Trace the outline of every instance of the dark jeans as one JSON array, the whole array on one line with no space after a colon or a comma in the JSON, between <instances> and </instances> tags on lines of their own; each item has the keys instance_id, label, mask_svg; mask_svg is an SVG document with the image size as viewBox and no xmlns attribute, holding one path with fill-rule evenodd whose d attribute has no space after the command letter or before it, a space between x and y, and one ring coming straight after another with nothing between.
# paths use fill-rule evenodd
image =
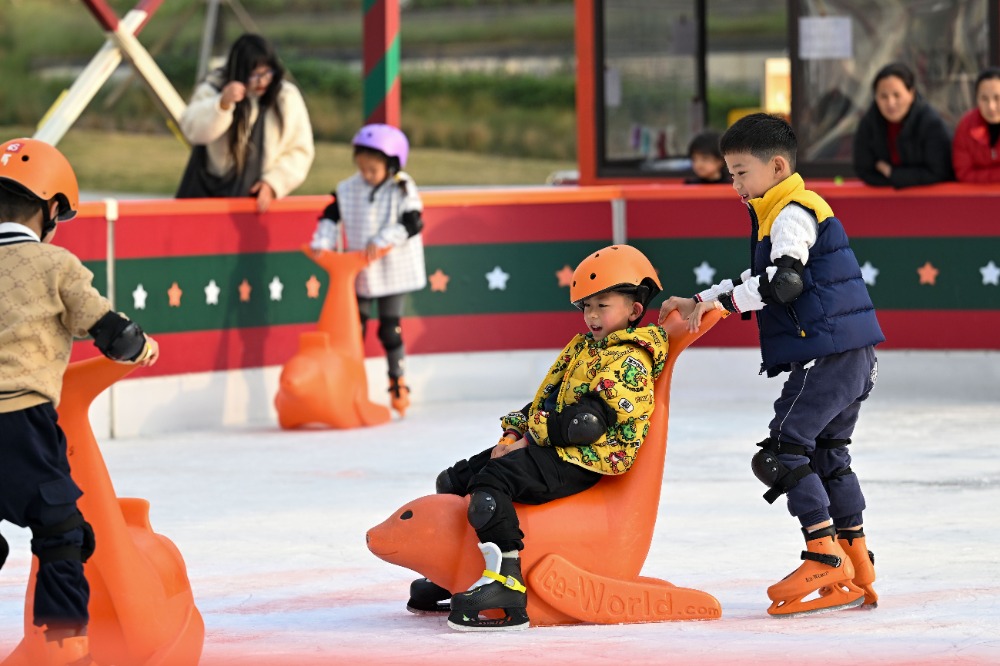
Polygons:
<instances>
[{"instance_id":1,"label":"dark jeans","mask_svg":"<svg viewBox=\"0 0 1000 666\"><path fill-rule=\"evenodd\" d=\"M490 458L492 447L466 460L461 460L447 470L455 488L464 489L463 495L479 490L487 491L494 497L497 506L492 519L476 532L481 542L494 542L503 552L523 549L523 534L512 502L527 504L541 504L581 492L596 484L602 475L564 461L558 455L555 448L531 445L495 459Z\"/></svg>"},{"instance_id":2,"label":"dark jeans","mask_svg":"<svg viewBox=\"0 0 1000 666\"><path fill-rule=\"evenodd\" d=\"M820 358L807 366L793 362L791 372L784 385L781 395L774 404L775 416L770 424L771 436L781 441L803 446L810 455L814 473L803 478L787 492L789 513L798 518L802 526L809 526L832 518L838 528L850 527L861 524L865 502L856 473L832 477L834 472L850 467L851 457L846 446L835 448L816 447L816 439L846 439L851 436L857 423L862 402L867 399L874 386L877 372L877 361L874 348L870 346ZM777 457L790 470L810 462L807 457L783 453Z\"/></svg>"},{"instance_id":3,"label":"dark jeans","mask_svg":"<svg viewBox=\"0 0 1000 666\"><path fill-rule=\"evenodd\" d=\"M6 520L19 526L45 529L58 525L77 514L76 500L83 494L70 476L65 436L57 423L57 413L49 402L23 410L0 414L0 521ZM88 621L89 584L84 576L82 561L70 559L47 561L41 558L37 574L34 601L34 624L86 625ZM84 532L80 526L56 536L32 539L31 546L33 553L65 546L79 547L83 544Z\"/></svg>"}]
</instances>

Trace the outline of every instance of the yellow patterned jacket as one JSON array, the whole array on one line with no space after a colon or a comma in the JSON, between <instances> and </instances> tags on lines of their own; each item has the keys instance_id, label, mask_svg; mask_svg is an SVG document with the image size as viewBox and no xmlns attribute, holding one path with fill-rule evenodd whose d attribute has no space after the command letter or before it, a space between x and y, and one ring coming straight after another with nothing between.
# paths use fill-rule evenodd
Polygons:
<instances>
[{"instance_id":1,"label":"yellow patterned jacket","mask_svg":"<svg viewBox=\"0 0 1000 666\"><path fill-rule=\"evenodd\" d=\"M576 335L560 353L526 410L511 412L500 419L505 431L527 434L531 443L543 446L552 446L548 433L549 408L555 403L556 412L561 412L565 406L578 402L583 395L592 392L604 400L617 414L617 420L600 439L590 445L555 447L562 460L608 476L622 474L630 468L648 431L650 415L654 406L654 382L664 369L668 343L663 328L653 325L613 332L600 342L595 342L591 333Z\"/></svg>"}]
</instances>

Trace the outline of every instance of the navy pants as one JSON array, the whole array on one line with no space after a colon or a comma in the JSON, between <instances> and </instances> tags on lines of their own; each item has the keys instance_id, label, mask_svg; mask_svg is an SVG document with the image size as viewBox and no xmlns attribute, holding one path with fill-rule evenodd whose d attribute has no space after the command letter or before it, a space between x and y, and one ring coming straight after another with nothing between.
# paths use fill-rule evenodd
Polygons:
<instances>
[{"instance_id":1,"label":"navy pants","mask_svg":"<svg viewBox=\"0 0 1000 666\"><path fill-rule=\"evenodd\" d=\"M807 364L795 363L779 397L774 404L775 417L770 424L771 437L804 447L809 457L781 452L777 457L789 470L811 463L813 473L802 478L787 494L788 511L805 527L832 519L837 528L851 527L861 524L865 502L857 476L853 473L838 475L838 471L847 469L852 461L847 446L832 448L817 447L816 439L849 439L858 420L861 404L874 388L877 372L877 362L874 347L868 347L822 357Z\"/></svg>"},{"instance_id":2,"label":"navy pants","mask_svg":"<svg viewBox=\"0 0 1000 666\"><path fill-rule=\"evenodd\" d=\"M18 411L0 413L0 521L5 520L21 527L39 528L43 531L63 523L79 513L76 502L82 493L71 477L64 434L57 423L57 414L50 402ZM34 625L84 626L88 621L89 588L80 559L58 559L50 562L42 556L37 573L34 601ZM32 539L31 548L34 554L68 546L72 549L79 549L85 540L83 527L76 527L56 536Z\"/></svg>"},{"instance_id":3,"label":"navy pants","mask_svg":"<svg viewBox=\"0 0 1000 666\"><path fill-rule=\"evenodd\" d=\"M531 445L495 459L490 458L492 447L466 460L459 461L447 471L455 488L462 490L464 495L480 490L490 493L497 503L493 518L476 532L481 543L493 542L504 552L523 549L523 535L513 503L541 504L581 492L596 484L603 475L562 460L554 448Z\"/></svg>"}]
</instances>

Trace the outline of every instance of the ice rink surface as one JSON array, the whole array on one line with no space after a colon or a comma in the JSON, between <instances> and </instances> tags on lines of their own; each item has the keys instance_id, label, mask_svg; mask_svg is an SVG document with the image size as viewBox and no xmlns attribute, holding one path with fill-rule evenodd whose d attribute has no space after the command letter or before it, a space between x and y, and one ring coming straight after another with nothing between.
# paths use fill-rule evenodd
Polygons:
<instances>
[{"instance_id":1,"label":"ice rink surface","mask_svg":"<svg viewBox=\"0 0 1000 666\"><path fill-rule=\"evenodd\" d=\"M417 403L404 420L364 430L284 432L274 426L103 441L102 449L119 496L148 498L154 530L172 539L183 553L197 604L207 626L202 664L418 664L830 664L1000 664L1000 355L985 353L882 352L878 386L863 411L851 451L868 501L865 529L876 558L880 607L789 619L769 618L765 589L798 566L803 539L781 500L771 507L760 497L765 489L750 473L750 460L766 430L780 382L757 377L755 351L693 348L680 357L674 379L666 467L656 530L644 573L714 594L721 602L724 617L713 621L607 626L542 627L503 634L462 634L447 629L444 617L414 616L403 609L413 572L380 561L366 549L365 533L410 499L431 493L439 470L497 441L499 416L524 404L531 396L513 396L508 400ZM0 577L0 655L6 655L20 639L29 556L27 531L3 524L13 552ZM477 368L474 357L455 360L469 369L466 381L500 381L496 368Z\"/></svg>"}]
</instances>

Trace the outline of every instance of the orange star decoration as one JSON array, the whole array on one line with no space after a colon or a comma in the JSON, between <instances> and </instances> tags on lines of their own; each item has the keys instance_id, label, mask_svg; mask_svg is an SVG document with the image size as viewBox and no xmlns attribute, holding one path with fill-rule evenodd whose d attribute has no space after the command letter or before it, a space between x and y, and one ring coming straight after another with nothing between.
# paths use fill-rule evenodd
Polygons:
<instances>
[{"instance_id":1,"label":"orange star decoration","mask_svg":"<svg viewBox=\"0 0 1000 666\"><path fill-rule=\"evenodd\" d=\"M921 267L917 269L917 271L920 277L919 284L925 284L936 285L936 279L940 271L936 268L928 261Z\"/></svg>"},{"instance_id":2,"label":"orange star decoration","mask_svg":"<svg viewBox=\"0 0 1000 666\"><path fill-rule=\"evenodd\" d=\"M432 274L428 276L432 292L436 291L443 292L447 292L447 285L450 277L439 268Z\"/></svg>"},{"instance_id":3,"label":"orange star decoration","mask_svg":"<svg viewBox=\"0 0 1000 666\"><path fill-rule=\"evenodd\" d=\"M566 287L571 286L572 278L574 271L569 265L565 265L562 269L556 272L555 274L558 279L558 287Z\"/></svg>"},{"instance_id":4,"label":"orange star decoration","mask_svg":"<svg viewBox=\"0 0 1000 666\"><path fill-rule=\"evenodd\" d=\"M307 291L307 298L318 298L321 286L320 282L315 275L311 275L308 281L305 283Z\"/></svg>"},{"instance_id":5,"label":"orange star decoration","mask_svg":"<svg viewBox=\"0 0 1000 666\"><path fill-rule=\"evenodd\" d=\"M240 300L243 302L247 302L250 300L250 296L252 288L247 279L245 278L241 283L238 288L240 296Z\"/></svg>"},{"instance_id":6,"label":"orange star decoration","mask_svg":"<svg viewBox=\"0 0 1000 666\"><path fill-rule=\"evenodd\" d=\"M181 303L181 299L183 292L176 281L170 287L167 292L169 301L169 307L180 307Z\"/></svg>"}]
</instances>

